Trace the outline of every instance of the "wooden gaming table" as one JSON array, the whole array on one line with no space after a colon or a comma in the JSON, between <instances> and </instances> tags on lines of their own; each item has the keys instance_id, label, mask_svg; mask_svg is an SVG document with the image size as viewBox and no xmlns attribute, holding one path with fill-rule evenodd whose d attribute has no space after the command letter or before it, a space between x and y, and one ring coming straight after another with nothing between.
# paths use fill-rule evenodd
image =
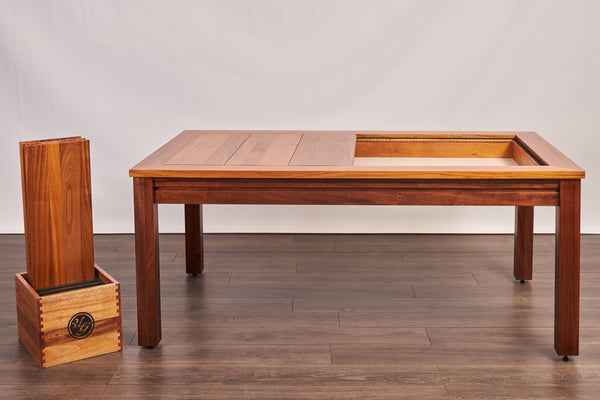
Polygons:
<instances>
[{"instance_id":1,"label":"wooden gaming table","mask_svg":"<svg viewBox=\"0 0 600 400\"><path fill-rule=\"evenodd\" d=\"M158 226L158 204L185 204L186 272L196 274L203 271L202 204L369 205L466 205L515 206L514 276L518 280L532 280L533 240L533 206L556 206L555 285L555 351L562 356L577 355L579 346L580 181L586 175L582 169L534 132L330 132L262 131L184 131L130 170L134 188L138 330L138 345L151 347L158 345L161 338Z\"/></svg>"}]
</instances>

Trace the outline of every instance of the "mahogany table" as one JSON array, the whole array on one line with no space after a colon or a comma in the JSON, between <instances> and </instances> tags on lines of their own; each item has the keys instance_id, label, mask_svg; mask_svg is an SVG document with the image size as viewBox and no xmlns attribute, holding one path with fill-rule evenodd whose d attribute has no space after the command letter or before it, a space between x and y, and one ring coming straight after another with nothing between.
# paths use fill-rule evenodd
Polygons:
<instances>
[{"instance_id":1,"label":"mahogany table","mask_svg":"<svg viewBox=\"0 0 600 400\"><path fill-rule=\"evenodd\" d=\"M579 338L580 180L586 175L582 169L534 132L383 132L209 131L184 131L130 170L134 188L136 266L138 324L138 345L151 347L157 346L161 338L158 226L158 204L173 203L185 205L186 272L197 274L203 271L202 204L373 205L466 205L515 206L514 278L524 281L532 279L534 206L556 206L555 285L555 317L554 346L557 353L564 356L578 355Z\"/></svg>"}]
</instances>

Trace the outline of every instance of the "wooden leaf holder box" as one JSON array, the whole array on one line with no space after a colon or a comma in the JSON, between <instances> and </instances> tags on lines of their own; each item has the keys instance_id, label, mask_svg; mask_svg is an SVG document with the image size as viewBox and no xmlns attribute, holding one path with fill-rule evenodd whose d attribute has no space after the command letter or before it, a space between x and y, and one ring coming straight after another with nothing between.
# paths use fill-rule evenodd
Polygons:
<instances>
[{"instance_id":1,"label":"wooden leaf holder box","mask_svg":"<svg viewBox=\"0 0 600 400\"><path fill-rule=\"evenodd\" d=\"M28 273L15 274L19 339L40 367L47 367L122 350L120 299L119 283L96 265L97 279L101 282L92 286L49 294L40 294L31 287L28 281Z\"/></svg>"},{"instance_id":2,"label":"wooden leaf holder box","mask_svg":"<svg viewBox=\"0 0 600 400\"><path fill-rule=\"evenodd\" d=\"M23 142L20 145L27 273L15 274L18 331L19 339L40 367L47 367L121 350L122 340L120 284L94 263L89 154L89 141L80 137Z\"/></svg>"}]
</instances>

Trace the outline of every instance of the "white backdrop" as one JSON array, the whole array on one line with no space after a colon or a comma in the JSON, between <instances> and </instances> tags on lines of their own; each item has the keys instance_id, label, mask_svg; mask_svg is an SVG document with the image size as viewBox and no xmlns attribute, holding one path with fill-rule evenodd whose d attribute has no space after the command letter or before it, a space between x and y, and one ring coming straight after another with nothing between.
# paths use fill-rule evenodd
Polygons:
<instances>
[{"instance_id":1,"label":"white backdrop","mask_svg":"<svg viewBox=\"0 0 600 400\"><path fill-rule=\"evenodd\" d=\"M94 227L96 232L131 232L133 228L132 192L128 169L183 129L343 129L402 130L535 130L588 171L583 184L582 232L600 233L600 156L600 2L593 0L415 0L411 1L325 0L165 1L87 0L0 0L0 168L3 186L0 211L0 232L23 232L18 142L22 140L79 135L91 140ZM207 232L510 232L513 228L513 209L468 207L205 206L205 227ZM181 206L160 206L161 231L181 231L183 222ZM554 231L554 208L536 208L536 232Z\"/></svg>"}]
</instances>

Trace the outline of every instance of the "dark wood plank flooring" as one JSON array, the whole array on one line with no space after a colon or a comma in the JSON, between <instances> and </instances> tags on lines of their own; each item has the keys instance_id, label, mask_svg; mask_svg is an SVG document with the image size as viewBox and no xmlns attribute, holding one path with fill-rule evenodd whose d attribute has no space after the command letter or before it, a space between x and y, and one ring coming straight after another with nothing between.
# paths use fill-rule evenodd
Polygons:
<instances>
[{"instance_id":1,"label":"dark wood plank flooring","mask_svg":"<svg viewBox=\"0 0 600 400\"><path fill-rule=\"evenodd\" d=\"M185 275L183 235L161 235L163 339L158 348L149 349L137 347L134 252L133 235L95 235L95 261L122 283L125 351L40 370L17 339L13 275L25 269L23 235L0 235L0 398L15 399L508 399L600 399L600 235L582 235L581 355L565 363L553 351L553 290L554 238L550 235L535 236L534 280L521 285L512 278L512 235L380 235L206 234L206 267L203 276Z\"/></svg>"}]
</instances>

